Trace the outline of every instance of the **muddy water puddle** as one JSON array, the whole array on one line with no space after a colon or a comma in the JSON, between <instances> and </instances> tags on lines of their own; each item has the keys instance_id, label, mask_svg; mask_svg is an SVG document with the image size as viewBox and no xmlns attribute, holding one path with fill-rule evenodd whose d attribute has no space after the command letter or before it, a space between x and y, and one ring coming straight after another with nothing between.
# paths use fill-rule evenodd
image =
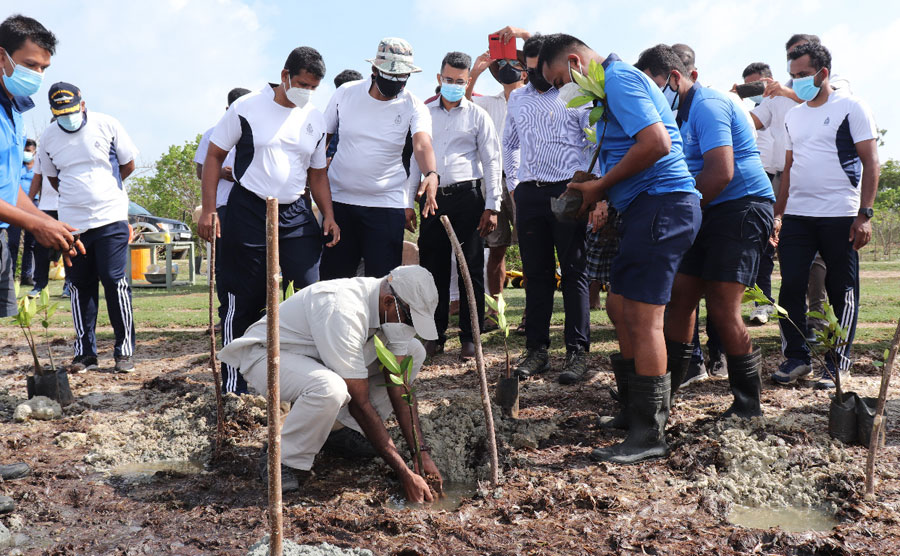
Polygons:
<instances>
[{"instance_id":1,"label":"muddy water puddle","mask_svg":"<svg viewBox=\"0 0 900 556\"><path fill-rule=\"evenodd\" d=\"M819 508L799 507L751 507L735 505L727 518L730 523L743 527L757 529L768 529L777 527L786 532L829 531L839 523L832 513Z\"/></svg>"},{"instance_id":2,"label":"muddy water puddle","mask_svg":"<svg viewBox=\"0 0 900 556\"><path fill-rule=\"evenodd\" d=\"M421 504L411 504L400 494L393 495L385 502L385 506L391 509L398 510L417 509L440 510L455 511L466 499L470 499L476 494L477 488L477 483L473 482L446 482L443 484L444 496L431 503Z\"/></svg>"},{"instance_id":3,"label":"muddy water puddle","mask_svg":"<svg viewBox=\"0 0 900 556\"><path fill-rule=\"evenodd\" d=\"M110 470L110 474L127 481L134 482L146 481L150 479L157 473L170 473L190 475L203 472L204 468L202 463L188 460L162 460L164 461L142 462L132 463L120 465L115 467Z\"/></svg>"}]
</instances>

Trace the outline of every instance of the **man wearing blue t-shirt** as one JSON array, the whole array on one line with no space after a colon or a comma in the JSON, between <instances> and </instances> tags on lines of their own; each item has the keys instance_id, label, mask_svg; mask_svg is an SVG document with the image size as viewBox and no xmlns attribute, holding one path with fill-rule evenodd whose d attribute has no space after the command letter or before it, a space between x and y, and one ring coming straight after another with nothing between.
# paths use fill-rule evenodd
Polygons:
<instances>
[{"instance_id":1,"label":"man wearing blue t-shirt","mask_svg":"<svg viewBox=\"0 0 900 556\"><path fill-rule=\"evenodd\" d=\"M754 347L741 315L741 305L744 289L754 284L762 251L772 232L774 193L762 164L750 123L733 101L724 94L694 82L676 52L670 46L658 45L643 52L636 65L656 83L670 102L682 135L686 161L702 195L703 221L695 242L685 255L675 279L665 327L668 344L680 352L684 351L688 360L694 327L695 309L701 297L706 295L708 311L726 353L729 380L735 401L724 415L745 418L762 415L760 404L762 358L760 348ZM677 390L682 377L673 375L672 397ZM683 373L685 366L676 368Z\"/></svg>"},{"instance_id":2,"label":"man wearing blue t-shirt","mask_svg":"<svg viewBox=\"0 0 900 556\"><path fill-rule=\"evenodd\" d=\"M597 124L597 138L602 137L599 156L602 178L568 185L569 189L581 191L584 197L582 212L605 196L621 216L619 253L612 263L608 308L616 329L621 352L611 357L623 411L616 418L604 421L605 425L629 429L623 443L593 451L592 458L617 463L630 463L667 455L664 429L670 406L671 375L663 330L664 312L681 259L696 237L701 218L699 196L682 152L682 143L670 105L657 86L644 74L612 53L604 59L574 36L559 34L545 38L539 62L544 78L560 90L560 96L567 100L579 95L579 89L572 79L572 71L586 72L590 61L602 63L605 73L606 110L604 116Z\"/></svg>"}]
</instances>

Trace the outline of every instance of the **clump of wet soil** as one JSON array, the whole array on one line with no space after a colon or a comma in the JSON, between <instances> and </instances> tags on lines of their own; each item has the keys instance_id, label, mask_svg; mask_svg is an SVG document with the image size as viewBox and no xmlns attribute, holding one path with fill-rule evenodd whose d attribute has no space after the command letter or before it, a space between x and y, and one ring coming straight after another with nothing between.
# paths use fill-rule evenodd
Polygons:
<instances>
[{"instance_id":1,"label":"clump of wet soil","mask_svg":"<svg viewBox=\"0 0 900 556\"><path fill-rule=\"evenodd\" d=\"M821 428L805 421L801 416L794 415L773 420L758 417L750 421L726 420L710 422L683 436L681 445L670 461L670 468L684 470L687 478L682 487L700 490L701 495L713 497L721 502L752 507L812 507L835 511L836 507L830 500L828 485L832 478L853 469L861 472L861 467L845 449L835 443Z\"/></svg>"},{"instance_id":2,"label":"clump of wet soil","mask_svg":"<svg viewBox=\"0 0 900 556\"><path fill-rule=\"evenodd\" d=\"M471 483L477 480L487 480L490 476L490 468L484 412L481 400L476 397L451 399L442 399L431 412L420 414L420 423L426 444L431 448L431 456L440 470L444 481ZM549 438L558 428L558 419L515 420L502 418L499 406L492 406L499 454L502 463L510 449L537 448L541 442ZM402 438L399 428L395 427L391 430L395 442L400 442Z\"/></svg>"},{"instance_id":3,"label":"clump of wet soil","mask_svg":"<svg viewBox=\"0 0 900 556\"><path fill-rule=\"evenodd\" d=\"M300 545L289 540L285 539L282 546L284 556L375 556L370 550L354 548L345 549L326 543L322 543L319 545ZM269 535L267 535L252 546L246 556L268 556L269 552Z\"/></svg>"}]
</instances>

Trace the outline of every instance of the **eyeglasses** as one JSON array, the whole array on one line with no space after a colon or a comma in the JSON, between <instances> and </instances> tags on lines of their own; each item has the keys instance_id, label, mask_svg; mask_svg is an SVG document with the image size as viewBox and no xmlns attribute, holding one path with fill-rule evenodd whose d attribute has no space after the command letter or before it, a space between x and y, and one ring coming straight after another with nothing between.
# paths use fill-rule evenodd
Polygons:
<instances>
[{"instance_id":1,"label":"eyeglasses","mask_svg":"<svg viewBox=\"0 0 900 556\"><path fill-rule=\"evenodd\" d=\"M466 85L469 81L460 79L455 80L449 77L441 76L441 82L445 84L452 85L452 84L459 85Z\"/></svg>"},{"instance_id":2,"label":"eyeglasses","mask_svg":"<svg viewBox=\"0 0 900 556\"><path fill-rule=\"evenodd\" d=\"M411 74L388 74L379 70L379 75L385 79L391 81L406 82Z\"/></svg>"},{"instance_id":3,"label":"eyeglasses","mask_svg":"<svg viewBox=\"0 0 900 556\"><path fill-rule=\"evenodd\" d=\"M404 302L400 298L391 287L391 292L397 304L401 317L406 324L412 324L412 320L411 311L410 307Z\"/></svg>"},{"instance_id":4,"label":"eyeglasses","mask_svg":"<svg viewBox=\"0 0 900 556\"><path fill-rule=\"evenodd\" d=\"M524 71L525 69L518 60L512 60L502 59L498 61L498 68L502 68L507 65L511 66L515 69L520 71Z\"/></svg>"}]
</instances>

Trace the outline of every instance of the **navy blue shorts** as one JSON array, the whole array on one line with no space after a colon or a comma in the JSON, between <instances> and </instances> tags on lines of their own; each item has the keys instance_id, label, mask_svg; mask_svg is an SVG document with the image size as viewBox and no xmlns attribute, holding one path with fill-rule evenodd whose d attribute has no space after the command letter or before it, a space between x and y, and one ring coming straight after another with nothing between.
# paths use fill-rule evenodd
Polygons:
<instances>
[{"instance_id":1,"label":"navy blue shorts","mask_svg":"<svg viewBox=\"0 0 900 556\"><path fill-rule=\"evenodd\" d=\"M744 197L705 208L703 212L702 223L695 242L685 255L678 272L708 281L740 283L749 287L755 283L761 255L772 231L773 221L773 205L770 200L756 197Z\"/></svg>"},{"instance_id":2,"label":"navy blue shorts","mask_svg":"<svg viewBox=\"0 0 900 556\"><path fill-rule=\"evenodd\" d=\"M621 215L619 234L620 239L619 252L612 263L610 291L627 299L655 305L664 305L669 302L674 278L683 256L695 239L701 223L700 201L697 195L685 191L660 195L640 194Z\"/></svg>"}]
</instances>

